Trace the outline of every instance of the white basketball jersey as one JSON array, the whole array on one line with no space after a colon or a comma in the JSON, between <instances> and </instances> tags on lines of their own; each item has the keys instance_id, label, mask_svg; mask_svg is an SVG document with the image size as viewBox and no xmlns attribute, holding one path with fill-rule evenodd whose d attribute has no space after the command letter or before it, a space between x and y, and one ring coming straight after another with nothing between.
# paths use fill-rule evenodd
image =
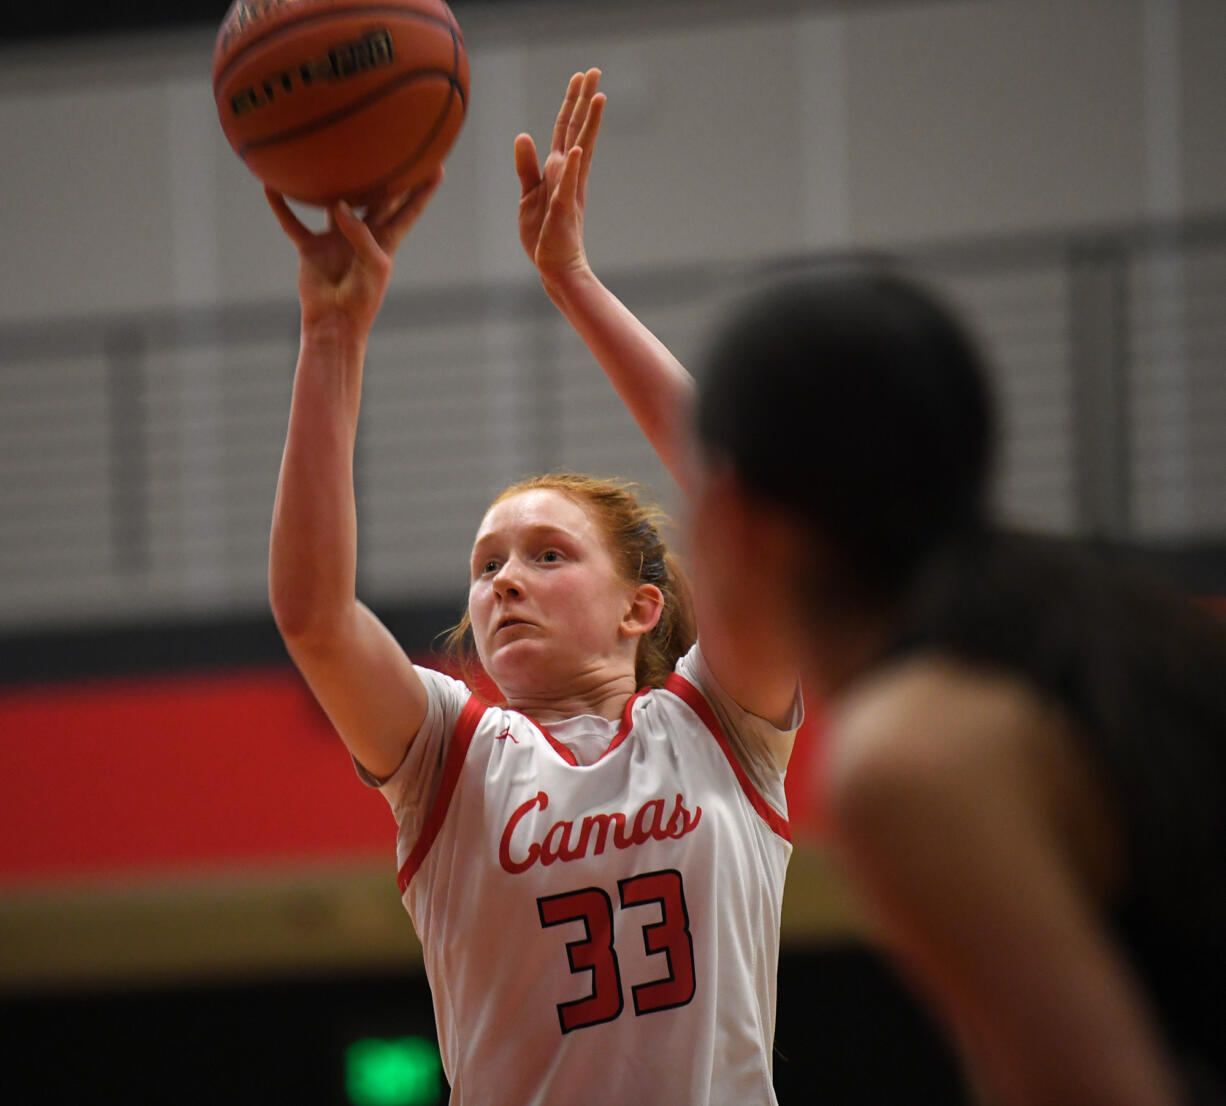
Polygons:
<instances>
[{"instance_id":1,"label":"white basketball jersey","mask_svg":"<svg viewBox=\"0 0 1226 1106\"><path fill-rule=\"evenodd\" d=\"M690 680L675 672L666 686L633 697L607 747L587 764L552 733L524 715L467 699L445 748L434 794L401 832L398 881L423 947L452 1104L524 1106L773 1103L772 1060L781 899L791 845L787 818L757 791L708 701ZM782 806L782 773L775 799Z\"/></svg>"}]
</instances>

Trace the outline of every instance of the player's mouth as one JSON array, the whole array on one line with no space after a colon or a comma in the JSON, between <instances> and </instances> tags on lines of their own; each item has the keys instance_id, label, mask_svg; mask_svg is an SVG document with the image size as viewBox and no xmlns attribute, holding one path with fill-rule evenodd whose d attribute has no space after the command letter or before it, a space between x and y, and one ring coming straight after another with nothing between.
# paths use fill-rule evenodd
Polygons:
<instances>
[{"instance_id":1,"label":"player's mouth","mask_svg":"<svg viewBox=\"0 0 1226 1106\"><path fill-rule=\"evenodd\" d=\"M500 620L495 627L495 633L515 626L528 625L532 624L523 619L512 617L507 617Z\"/></svg>"}]
</instances>

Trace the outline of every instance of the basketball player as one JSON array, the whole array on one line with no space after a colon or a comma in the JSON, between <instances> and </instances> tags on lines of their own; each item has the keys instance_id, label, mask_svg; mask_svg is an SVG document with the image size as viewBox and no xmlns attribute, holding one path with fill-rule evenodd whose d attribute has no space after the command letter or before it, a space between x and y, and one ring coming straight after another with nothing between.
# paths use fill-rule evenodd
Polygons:
<instances>
[{"instance_id":1,"label":"basketball player","mask_svg":"<svg viewBox=\"0 0 1226 1106\"><path fill-rule=\"evenodd\" d=\"M699 393L697 424L707 464L694 504L692 566L699 593L718 596L703 629L782 627L798 652L807 690L832 710L828 783L835 848L880 937L950 1029L986 1102L1007 1106L1167 1106L1226 1102L1226 637L1222 623L1105 555L1052 537L1013 532L993 520L986 504L994 441L992 408L979 353L954 317L922 285L867 263L797 277L751 300L716 338Z\"/></svg>"},{"instance_id":2,"label":"basketball player","mask_svg":"<svg viewBox=\"0 0 1226 1106\"><path fill-rule=\"evenodd\" d=\"M355 592L356 530L352 466L366 341L389 281L395 250L439 184L441 172L417 193L358 215L338 204L324 233L308 231L277 194L269 201L299 253L301 341L271 537L270 602L289 652L354 757L361 777L386 795L398 822L399 887L423 946L444 1066L455 1104L773 1103L772 1052L780 906L790 843L782 779L801 711L795 673L760 665L731 669L729 644L704 634L696 645L688 584L662 541L656 516L618 482L555 473L518 482L497 497L479 524L471 555L469 602L457 636L469 641L498 695L489 704L456 678L414 664ZM683 478L689 377L591 275L582 250L583 194L604 101L595 70L571 80L543 167L526 135L515 144L521 184L520 235L546 286L595 348L668 465Z\"/></svg>"}]
</instances>

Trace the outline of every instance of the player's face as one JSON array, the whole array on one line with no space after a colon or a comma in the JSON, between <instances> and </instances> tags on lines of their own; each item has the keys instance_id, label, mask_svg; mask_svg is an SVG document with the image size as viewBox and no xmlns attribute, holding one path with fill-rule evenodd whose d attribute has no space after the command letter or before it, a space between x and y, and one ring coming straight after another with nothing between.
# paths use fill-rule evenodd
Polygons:
<instances>
[{"instance_id":1,"label":"player's face","mask_svg":"<svg viewBox=\"0 0 1226 1106\"><path fill-rule=\"evenodd\" d=\"M635 589L619 577L604 535L587 510L568 496L553 489L532 489L496 503L485 516L474 542L470 570L469 614L478 655L489 674L507 696L565 693L581 681L619 672L628 665L632 676L636 641L623 625Z\"/></svg>"}]
</instances>

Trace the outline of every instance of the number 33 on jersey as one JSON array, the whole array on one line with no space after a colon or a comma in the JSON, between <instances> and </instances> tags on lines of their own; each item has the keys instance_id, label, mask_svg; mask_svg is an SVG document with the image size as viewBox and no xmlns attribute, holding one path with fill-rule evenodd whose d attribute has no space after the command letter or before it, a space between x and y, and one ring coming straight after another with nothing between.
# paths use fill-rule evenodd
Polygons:
<instances>
[{"instance_id":1,"label":"number 33 on jersey","mask_svg":"<svg viewBox=\"0 0 1226 1106\"><path fill-rule=\"evenodd\" d=\"M420 937L435 1004L440 1047L455 1103L760 1102L770 1093L779 920L790 842L780 772L769 801L746 772L744 736L723 724L693 679L697 667L688 655L666 686L636 695L618 725L594 745L569 729L556 735L523 715L478 703L458 682L443 691L466 699L440 759L437 781L414 836L401 835L399 879L404 900ZM433 674L432 691L447 678Z\"/></svg>"}]
</instances>

